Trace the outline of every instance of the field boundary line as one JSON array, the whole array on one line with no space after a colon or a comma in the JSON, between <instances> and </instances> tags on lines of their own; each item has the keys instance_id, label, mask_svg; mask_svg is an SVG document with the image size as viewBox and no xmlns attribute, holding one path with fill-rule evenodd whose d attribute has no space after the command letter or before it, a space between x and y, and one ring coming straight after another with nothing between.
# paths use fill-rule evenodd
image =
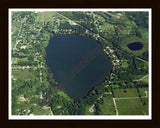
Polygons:
<instances>
[{"instance_id":1,"label":"field boundary line","mask_svg":"<svg viewBox=\"0 0 160 128\"><path fill-rule=\"evenodd\" d=\"M113 101L115 108L116 111L116 115L119 115L116 103L116 100L113 96Z\"/></svg>"}]
</instances>

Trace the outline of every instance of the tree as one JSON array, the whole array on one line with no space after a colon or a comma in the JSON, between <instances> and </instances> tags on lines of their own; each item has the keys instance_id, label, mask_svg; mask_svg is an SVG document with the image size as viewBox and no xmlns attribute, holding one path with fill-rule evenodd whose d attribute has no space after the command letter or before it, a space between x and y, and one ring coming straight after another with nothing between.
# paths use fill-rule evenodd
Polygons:
<instances>
[{"instance_id":1,"label":"tree","mask_svg":"<svg viewBox=\"0 0 160 128\"><path fill-rule=\"evenodd\" d=\"M99 104L96 104L95 107L96 108L95 115L102 115L102 114Z\"/></svg>"},{"instance_id":2,"label":"tree","mask_svg":"<svg viewBox=\"0 0 160 128\"><path fill-rule=\"evenodd\" d=\"M31 54L28 58L28 60L33 61L34 60L34 56L32 55Z\"/></svg>"},{"instance_id":3,"label":"tree","mask_svg":"<svg viewBox=\"0 0 160 128\"><path fill-rule=\"evenodd\" d=\"M25 93L24 96L24 98L26 98L30 97L30 94L29 93Z\"/></svg>"}]
</instances>

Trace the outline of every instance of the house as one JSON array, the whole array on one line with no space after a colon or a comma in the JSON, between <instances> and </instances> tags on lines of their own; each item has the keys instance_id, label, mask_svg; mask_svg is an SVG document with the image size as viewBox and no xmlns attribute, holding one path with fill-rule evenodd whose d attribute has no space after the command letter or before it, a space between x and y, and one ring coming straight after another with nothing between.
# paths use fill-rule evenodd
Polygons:
<instances>
[{"instance_id":1,"label":"house","mask_svg":"<svg viewBox=\"0 0 160 128\"><path fill-rule=\"evenodd\" d=\"M21 46L21 49L25 49L27 47L25 46Z\"/></svg>"},{"instance_id":2,"label":"house","mask_svg":"<svg viewBox=\"0 0 160 128\"><path fill-rule=\"evenodd\" d=\"M40 99L44 98L42 97L44 96L40 95Z\"/></svg>"},{"instance_id":3,"label":"house","mask_svg":"<svg viewBox=\"0 0 160 128\"><path fill-rule=\"evenodd\" d=\"M93 14L91 13L85 13L90 16Z\"/></svg>"},{"instance_id":4,"label":"house","mask_svg":"<svg viewBox=\"0 0 160 128\"><path fill-rule=\"evenodd\" d=\"M71 25L76 25L78 24L74 22L70 22Z\"/></svg>"}]
</instances>

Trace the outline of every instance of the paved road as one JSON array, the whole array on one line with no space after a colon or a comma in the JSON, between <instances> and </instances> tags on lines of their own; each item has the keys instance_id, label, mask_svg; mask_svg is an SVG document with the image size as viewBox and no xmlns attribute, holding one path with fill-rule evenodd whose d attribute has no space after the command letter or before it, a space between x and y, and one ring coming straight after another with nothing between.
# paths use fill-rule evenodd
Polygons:
<instances>
[{"instance_id":1,"label":"paved road","mask_svg":"<svg viewBox=\"0 0 160 128\"><path fill-rule=\"evenodd\" d=\"M135 99L142 98L146 98L148 96L144 96L142 97L131 97L119 98L113 98L117 100L122 99Z\"/></svg>"},{"instance_id":2,"label":"paved road","mask_svg":"<svg viewBox=\"0 0 160 128\"><path fill-rule=\"evenodd\" d=\"M13 49L15 51L17 45L19 41L18 40L19 35L21 31L23 22L24 22L24 18L26 17L24 17L21 22L21 24L18 35L16 39L16 43Z\"/></svg>"},{"instance_id":3,"label":"paved road","mask_svg":"<svg viewBox=\"0 0 160 128\"><path fill-rule=\"evenodd\" d=\"M21 66L17 67L10 67L13 69L28 69L32 67L29 66Z\"/></svg>"},{"instance_id":4,"label":"paved road","mask_svg":"<svg viewBox=\"0 0 160 128\"><path fill-rule=\"evenodd\" d=\"M72 22L76 23L77 25L89 31L90 32L95 34L99 36L97 37L103 38L101 39L106 40L105 38L104 38L98 34L97 34L90 30L81 25L73 20L72 20L65 16L57 12L56 11L57 14L63 17L69 21ZM107 41L108 41L109 40L107 40Z\"/></svg>"},{"instance_id":5,"label":"paved road","mask_svg":"<svg viewBox=\"0 0 160 128\"><path fill-rule=\"evenodd\" d=\"M115 98L113 96L113 102L115 107L116 113L116 115L119 115L117 107Z\"/></svg>"},{"instance_id":6,"label":"paved road","mask_svg":"<svg viewBox=\"0 0 160 128\"><path fill-rule=\"evenodd\" d=\"M102 97L106 94L112 94L110 92L106 92L102 94L93 105L89 108L89 112L94 112L94 109L92 108L94 108L96 103L102 98L104 98Z\"/></svg>"},{"instance_id":7,"label":"paved road","mask_svg":"<svg viewBox=\"0 0 160 128\"><path fill-rule=\"evenodd\" d=\"M20 66L18 67L10 67L13 69L29 69L33 67L28 66ZM34 67L34 69L37 69L39 67Z\"/></svg>"},{"instance_id":8,"label":"paved road","mask_svg":"<svg viewBox=\"0 0 160 128\"><path fill-rule=\"evenodd\" d=\"M145 60L138 57L135 57L138 59L146 63L150 63L149 62Z\"/></svg>"},{"instance_id":9,"label":"paved road","mask_svg":"<svg viewBox=\"0 0 160 128\"><path fill-rule=\"evenodd\" d=\"M42 73L40 69L40 80L42 84ZM40 68L42 68L42 61L41 64Z\"/></svg>"},{"instance_id":10,"label":"paved road","mask_svg":"<svg viewBox=\"0 0 160 128\"><path fill-rule=\"evenodd\" d=\"M144 76L140 79L134 80L132 81L140 81L144 79L148 76L148 74Z\"/></svg>"},{"instance_id":11,"label":"paved road","mask_svg":"<svg viewBox=\"0 0 160 128\"><path fill-rule=\"evenodd\" d=\"M25 17L24 17L21 22L21 26L20 27L19 32L16 39L16 43L13 49L13 55L15 53L16 47L19 42L18 39L20 33L22 28L22 24L24 21ZM13 56L11 61L12 63L13 65L14 60Z\"/></svg>"},{"instance_id":12,"label":"paved road","mask_svg":"<svg viewBox=\"0 0 160 128\"><path fill-rule=\"evenodd\" d=\"M117 16L112 14L108 12L106 12L107 14L118 19L121 17L119 16Z\"/></svg>"},{"instance_id":13,"label":"paved road","mask_svg":"<svg viewBox=\"0 0 160 128\"><path fill-rule=\"evenodd\" d=\"M147 97L147 91L145 91L145 93L146 95L141 97L130 97L118 98L113 98L117 100L122 99L134 99L143 98L147 98L148 96Z\"/></svg>"}]
</instances>

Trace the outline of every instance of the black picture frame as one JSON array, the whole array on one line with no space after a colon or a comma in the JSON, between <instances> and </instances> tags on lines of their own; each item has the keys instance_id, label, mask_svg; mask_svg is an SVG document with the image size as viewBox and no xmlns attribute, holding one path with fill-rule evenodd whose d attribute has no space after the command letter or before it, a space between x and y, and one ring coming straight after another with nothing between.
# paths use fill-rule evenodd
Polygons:
<instances>
[{"instance_id":1,"label":"black picture frame","mask_svg":"<svg viewBox=\"0 0 160 128\"><path fill-rule=\"evenodd\" d=\"M41 128L42 127L48 128L55 127L72 127L76 128L85 127L90 127L94 128L101 127L109 127L113 128L122 127L134 127L155 128L159 126L160 118L160 109L159 111L160 105L160 94L159 92L160 88L158 79L159 77L159 65L158 67L159 59L159 52L158 47L160 43L158 42L159 40L158 33L159 35L160 10L160 5L158 0L134 0L130 1L126 0L93 0L95 1L89 0L67 0L69 1L63 0L48 0L44 1L40 0L39 1L25 0L9 0L1 2L1 9L0 7L1 15L1 40L0 44L1 52L1 60L0 64L1 70L0 99L0 116L0 121L4 128L21 128L19 127L28 128L33 127L33 128L37 127ZM8 120L8 9L10 8L151 8L152 10L152 120Z\"/></svg>"}]
</instances>

